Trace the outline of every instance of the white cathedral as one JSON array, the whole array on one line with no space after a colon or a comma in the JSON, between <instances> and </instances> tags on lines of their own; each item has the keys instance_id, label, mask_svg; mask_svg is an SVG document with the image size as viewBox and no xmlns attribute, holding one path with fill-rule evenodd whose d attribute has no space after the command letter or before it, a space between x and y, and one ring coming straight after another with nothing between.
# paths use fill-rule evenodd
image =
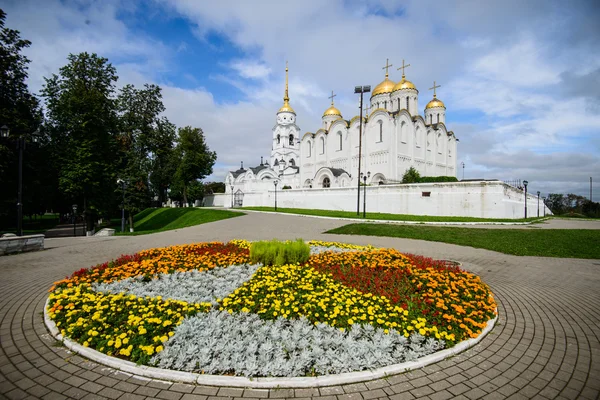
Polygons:
<instances>
[{"instance_id":1,"label":"white cathedral","mask_svg":"<svg viewBox=\"0 0 600 400\"><path fill-rule=\"evenodd\" d=\"M291 106L288 91L288 70L287 65L283 105L277 113L276 125L272 128L272 146L270 159L255 167L230 171L225 179L228 194L272 191L275 181L283 189L355 187L360 170L361 183L366 178L366 185L377 185L399 183L407 170L412 166L423 176L457 176L457 139L452 131L448 131L445 124L445 107L443 102L436 97L436 86L434 81L432 100L425 105L424 116L418 114L418 90L405 76L404 60L402 68L402 79L397 83L389 79L388 69L391 65L386 62L385 79L371 90L370 104L362 119L362 138L359 137L361 117L356 115L347 121L334 105L332 92L330 107L324 111L321 126L317 131L302 134L296 122L296 114Z\"/></svg>"}]
</instances>

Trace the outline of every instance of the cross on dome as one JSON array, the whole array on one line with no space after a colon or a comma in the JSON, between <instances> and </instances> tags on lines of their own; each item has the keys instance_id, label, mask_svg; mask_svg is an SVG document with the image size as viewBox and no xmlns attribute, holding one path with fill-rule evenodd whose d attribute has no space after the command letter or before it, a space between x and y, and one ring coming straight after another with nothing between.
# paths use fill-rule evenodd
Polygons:
<instances>
[{"instance_id":1,"label":"cross on dome","mask_svg":"<svg viewBox=\"0 0 600 400\"><path fill-rule=\"evenodd\" d=\"M390 67L394 66L391 64L389 64L389 59L386 59L386 65L381 69L385 69L386 71L386 77L387 79L389 75L388 72L389 67Z\"/></svg>"},{"instance_id":2,"label":"cross on dome","mask_svg":"<svg viewBox=\"0 0 600 400\"><path fill-rule=\"evenodd\" d=\"M334 100L332 99L338 95L334 94L334 93L332 90L331 94L332 95L327 98L331 99L331 105L334 105Z\"/></svg>"},{"instance_id":3,"label":"cross on dome","mask_svg":"<svg viewBox=\"0 0 600 400\"><path fill-rule=\"evenodd\" d=\"M402 78L405 78L405 68L406 68L410 66L410 64L405 65L405 61L403 58L402 62L402 66L401 67L396 70L398 70L402 69Z\"/></svg>"},{"instance_id":4,"label":"cross on dome","mask_svg":"<svg viewBox=\"0 0 600 400\"><path fill-rule=\"evenodd\" d=\"M436 81L434 81L434 84L432 88L429 88L429 90L433 90L434 92L433 97L436 98L436 88L442 87L439 85L436 86Z\"/></svg>"}]
</instances>

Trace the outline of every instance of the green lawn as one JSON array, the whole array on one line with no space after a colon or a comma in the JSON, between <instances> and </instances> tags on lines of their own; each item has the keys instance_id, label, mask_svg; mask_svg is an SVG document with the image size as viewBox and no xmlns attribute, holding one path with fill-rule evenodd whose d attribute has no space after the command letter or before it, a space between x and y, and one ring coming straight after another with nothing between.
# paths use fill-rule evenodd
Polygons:
<instances>
[{"instance_id":1,"label":"green lawn","mask_svg":"<svg viewBox=\"0 0 600 400\"><path fill-rule=\"evenodd\" d=\"M30 219L26 216L23 217L23 235L39 234L43 233L49 229L53 228L58 225L59 219L59 215L52 213L48 213L38 217ZM9 227L5 229L4 228L0 229L0 234L7 233L16 233L17 229L15 225L14 227Z\"/></svg>"},{"instance_id":2,"label":"green lawn","mask_svg":"<svg viewBox=\"0 0 600 400\"><path fill-rule=\"evenodd\" d=\"M572 230L550 229L482 229L455 227L441 227L371 224L351 224L328 231L327 233L340 234L397 237L442 242L491 250L507 254L523 256L537 256L571 258L600 259L600 230Z\"/></svg>"},{"instance_id":3,"label":"green lawn","mask_svg":"<svg viewBox=\"0 0 600 400\"><path fill-rule=\"evenodd\" d=\"M376 220L410 221L421 222L528 222L540 220L536 217L525 219L492 219L465 217L457 217L410 215L382 213L367 213L365 218ZM358 217L355 211L341 211L310 209L288 208L278 208L276 212L295 214L332 217L337 218L351 218L362 219L362 211ZM242 210L249 210L275 212L274 207L243 207Z\"/></svg>"},{"instance_id":4,"label":"green lawn","mask_svg":"<svg viewBox=\"0 0 600 400\"><path fill-rule=\"evenodd\" d=\"M112 227L117 231L116 235L141 235L188 227L244 215L243 213L224 210L220 210L196 208L161 208L157 209L147 209L139 213L134 216L134 224L135 232L131 232L120 233L120 219L112 219ZM126 223L126 231L129 227Z\"/></svg>"}]
</instances>

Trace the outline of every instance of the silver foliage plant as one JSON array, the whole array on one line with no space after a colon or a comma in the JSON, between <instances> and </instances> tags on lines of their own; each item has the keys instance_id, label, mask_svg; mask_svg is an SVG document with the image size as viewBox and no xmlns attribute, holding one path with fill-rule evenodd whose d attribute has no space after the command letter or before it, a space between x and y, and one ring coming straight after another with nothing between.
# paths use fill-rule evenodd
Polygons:
<instances>
[{"instance_id":1,"label":"silver foliage plant","mask_svg":"<svg viewBox=\"0 0 600 400\"><path fill-rule=\"evenodd\" d=\"M164 350L153 357L151 361L157 367L210 374L229 373L251 377L262 376L289 377L333 374L371 369L417 359L444 348L444 341L424 337L414 332L408 339L394 329L387 333L368 325L353 325L352 329L345 332L324 324L315 325L306 319L290 320L280 318L272 321L260 319L256 314L234 313L216 310L185 319L176 329L174 336L166 342Z\"/></svg>"},{"instance_id":2,"label":"silver foliage plant","mask_svg":"<svg viewBox=\"0 0 600 400\"><path fill-rule=\"evenodd\" d=\"M355 252L360 250L346 248L342 248L334 246L322 246L312 245L311 248L310 254L313 255L328 251L337 253L344 252Z\"/></svg>"},{"instance_id":3,"label":"silver foliage plant","mask_svg":"<svg viewBox=\"0 0 600 400\"><path fill-rule=\"evenodd\" d=\"M195 270L183 272L177 272L170 274L158 274L149 281L145 281L143 276L134 277L107 284L93 284L93 290L105 293L123 293L133 294L140 297L152 297L161 296L165 299L179 300L193 303L210 302L216 305L216 299L221 299L227 296L251 278L260 265L248 265L244 264L224 268L220 267L202 272Z\"/></svg>"}]
</instances>

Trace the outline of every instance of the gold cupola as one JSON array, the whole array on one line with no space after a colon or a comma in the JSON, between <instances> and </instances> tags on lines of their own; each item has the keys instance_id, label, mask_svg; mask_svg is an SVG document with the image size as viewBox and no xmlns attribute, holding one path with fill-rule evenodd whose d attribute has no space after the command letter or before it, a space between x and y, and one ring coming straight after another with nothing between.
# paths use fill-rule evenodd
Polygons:
<instances>
[{"instance_id":1,"label":"gold cupola","mask_svg":"<svg viewBox=\"0 0 600 400\"><path fill-rule=\"evenodd\" d=\"M330 96L331 102L331 106L324 112L323 117L330 116L336 116L341 118L342 116L341 112L334 106L334 102L333 98L337 95L335 95L332 90L332 95Z\"/></svg>"},{"instance_id":2,"label":"gold cupola","mask_svg":"<svg viewBox=\"0 0 600 400\"><path fill-rule=\"evenodd\" d=\"M445 109L445 106L443 102L436 97L436 89L440 87L440 85L436 85L436 84L435 80L434 83L433 87L428 90L434 90L433 99L426 105L425 109L429 109L433 108L440 107Z\"/></svg>"},{"instance_id":3,"label":"gold cupola","mask_svg":"<svg viewBox=\"0 0 600 400\"><path fill-rule=\"evenodd\" d=\"M386 70L385 79L373 89L371 97L381 94L387 93L391 93L394 89L395 83L389 79L388 68L392 66L393 65L389 64L389 60L386 60L386 66L382 68Z\"/></svg>"},{"instance_id":4,"label":"gold cupola","mask_svg":"<svg viewBox=\"0 0 600 400\"><path fill-rule=\"evenodd\" d=\"M286 63L286 70L285 68L286 73L285 90L284 95L284 99L283 97L284 102L283 106L279 109L278 113L283 112L288 112L296 114L295 113L295 112L289 103L288 86L288 69L287 60Z\"/></svg>"},{"instance_id":5,"label":"gold cupola","mask_svg":"<svg viewBox=\"0 0 600 400\"><path fill-rule=\"evenodd\" d=\"M403 58L403 62L402 67L398 68L398 70L402 69L402 79L394 86L393 90L394 92L400 90L406 89L410 89L417 90L418 93L418 91L413 83L406 79L405 74L405 69L411 65L409 64L405 65L405 61Z\"/></svg>"}]
</instances>

